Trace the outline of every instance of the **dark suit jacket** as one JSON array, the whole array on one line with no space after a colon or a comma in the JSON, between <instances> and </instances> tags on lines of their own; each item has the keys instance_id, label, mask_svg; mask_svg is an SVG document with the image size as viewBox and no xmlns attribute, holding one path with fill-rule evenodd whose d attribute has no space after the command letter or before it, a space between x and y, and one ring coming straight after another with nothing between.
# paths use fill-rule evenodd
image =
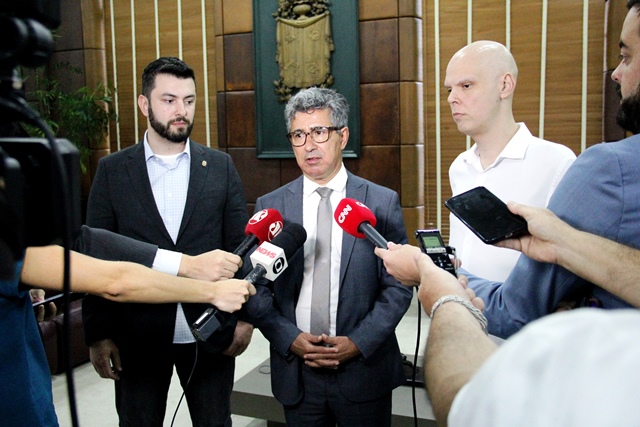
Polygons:
<instances>
[{"instance_id":1,"label":"dark suit jacket","mask_svg":"<svg viewBox=\"0 0 640 427\"><path fill-rule=\"evenodd\" d=\"M144 145L140 143L101 159L90 192L87 213L87 225L105 229L145 242L157 244L160 248L195 255L215 249L221 249L231 252L242 242L248 217L244 193L240 179L229 155L203 146L190 141L191 165L188 194L178 237L174 244L157 209L148 176L144 155ZM107 338L114 339L118 345L170 345L173 338L177 304L126 304L110 302L98 297L92 296L84 299L83 310L86 342L90 343ZM232 315L229 322L205 344L207 351L222 351L231 341L236 320ZM183 308L189 325L207 309L207 304L184 304Z\"/></svg>"},{"instance_id":2,"label":"dark suit jacket","mask_svg":"<svg viewBox=\"0 0 640 427\"><path fill-rule=\"evenodd\" d=\"M412 292L387 273L381 261L374 253L372 242L343 233L340 285L337 319L337 336L349 336L363 354L338 367L338 383L345 396L351 401L367 401L384 395L405 382L395 328L410 305ZM284 405L296 405L303 397L302 360L288 351L296 337L302 332L296 325L295 309L303 278L304 251L300 248L289 262L289 266L273 284L273 294L264 286L257 286L258 296L250 298L246 308L254 323L271 343L271 377L274 396ZM407 236L397 193L349 173L345 196L361 201L372 210L377 219L376 229L388 240L398 243L407 243ZM285 221L302 224L303 177L257 199L256 209L273 208L279 210Z\"/></svg>"}]
</instances>

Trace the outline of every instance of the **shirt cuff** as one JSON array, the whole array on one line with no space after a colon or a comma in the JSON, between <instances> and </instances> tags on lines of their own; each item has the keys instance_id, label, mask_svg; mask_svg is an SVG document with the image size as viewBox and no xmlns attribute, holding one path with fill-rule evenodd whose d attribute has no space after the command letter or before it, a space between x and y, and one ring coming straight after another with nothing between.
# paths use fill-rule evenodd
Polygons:
<instances>
[{"instance_id":1,"label":"shirt cuff","mask_svg":"<svg viewBox=\"0 0 640 427\"><path fill-rule=\"evenodd\" d=\"M182 256L182 253L170 251L168 250L158 249L154 260L152 266L153 269L161 272L170 274L176 276L178 275L180 265Z\"/></svg>"}]
</instances>

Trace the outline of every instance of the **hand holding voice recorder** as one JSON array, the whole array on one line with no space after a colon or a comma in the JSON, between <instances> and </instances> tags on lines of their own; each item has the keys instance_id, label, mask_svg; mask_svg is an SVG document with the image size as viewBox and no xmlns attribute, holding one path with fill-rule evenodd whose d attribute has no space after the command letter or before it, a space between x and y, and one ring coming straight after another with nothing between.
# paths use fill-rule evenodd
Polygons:
<instances>
[{"instance_id":1,"label":"hand holding voice recorder","mask_svg":"<svg viewBox=\"0 0 640 427\"><path fill-rule=\"evenodd\" d=\"M423 253L427 254L431 258L435 265L449 272L457 277L455 268L451 260L450 255L454 255L452 247L445 246L439 230L435 229L427 229L425 230L417 230L415 234L416 238Z\"/></svg>"}]
</instances>

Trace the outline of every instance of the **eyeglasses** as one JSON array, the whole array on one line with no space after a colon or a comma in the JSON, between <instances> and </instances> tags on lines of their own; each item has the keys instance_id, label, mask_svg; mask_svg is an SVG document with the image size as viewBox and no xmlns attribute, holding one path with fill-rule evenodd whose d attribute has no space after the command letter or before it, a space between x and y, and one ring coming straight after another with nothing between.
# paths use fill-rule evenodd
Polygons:
<instances>
[{"instance_id":1,"label":"eyeglasses","mask_svg":"<svg viewBox=\"0 0 640 427\"><path fill-rule=\"evenodd\" d=\"M312 140L316 143L324 143L329 139L331 131L338 131L344 127L326 126L318 126L316 127L312 127L309 132L305 132L301 130L296 130L287 134L287 137L291 143L295 147L300 147L306 144L307 136L311 136Z\"/></svg>"}]
</instances>

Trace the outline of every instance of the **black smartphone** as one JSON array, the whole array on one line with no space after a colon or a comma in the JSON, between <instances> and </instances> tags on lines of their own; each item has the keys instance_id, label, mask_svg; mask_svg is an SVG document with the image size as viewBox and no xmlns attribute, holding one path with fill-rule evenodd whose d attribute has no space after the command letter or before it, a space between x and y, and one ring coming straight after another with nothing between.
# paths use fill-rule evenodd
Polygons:
<instances>
[{"instance_id":1,"label":"black smartphone","mask_svg":"<svg viewBox=\"0 0 640 427\"><path fill-rule=\"evenodd\" d=\"M486 244L492 244L508 238L520 236L527 233L527 224L525 219L510 212L505 203L483 186L479 186L449 199L445 202L445 206L465 225Z\"/></svg>"},{"instance_id":2,"label":"black smartphone","mask_svg":"<svg viewBox=\"0 0 640 427\"><path fill-rule=\"evenodd\" d=\"M439 229L428 229L424 230L416 230L415 235L422 252L430 256L435 265L449 272L457 277L456 271L449 255L449 251L445 245L440 233Z\"/></svg>"}]
</instances>

